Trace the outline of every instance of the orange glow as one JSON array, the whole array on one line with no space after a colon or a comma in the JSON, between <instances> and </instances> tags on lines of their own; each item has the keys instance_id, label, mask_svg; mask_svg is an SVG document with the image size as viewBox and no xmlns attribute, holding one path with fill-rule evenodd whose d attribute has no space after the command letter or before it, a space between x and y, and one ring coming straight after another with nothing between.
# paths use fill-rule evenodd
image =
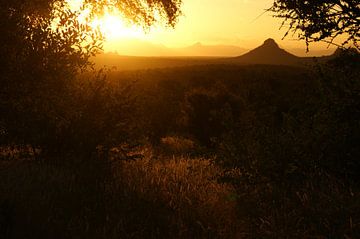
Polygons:
<instances>
[{"instance_id":1,"label":"orange glow","mask_svg":"<svg viewBox=\"0 0 360 239\"><path fill-rule=\"evenodd\" d=\"M127 49L125 54L134 55L146 55L146 50L141 52L139 49L148 49L150 45L154 45L162 47L177 48L188 47L198 42L204 45L221 45L234 46L247 49L251 49L260 45L266 38L272 38L277 41L281 47L302 55L306 55L306 46L304 42L297 39L296 35L292 36L290 35L283 40L282 39L287 29L279 29L282 19L272 18L271 13L265 12L272 4L274 0L195 0L183 0L182 11L183 13L174 29L165 27L162 25L156 25L151 27L145 31L141 26L133 25L126 20L119 12L108 13L103 16L99 16L92 24L94 27L98 27L105 37L104 48L105 51L117 51L120 53ZM328 45L324 43L317 43L310 46L310 53L316 55L330 53L334 52L334 46L328 49ZM67 0L72 9L79 9L83 0Z\"/></svg>"},{"instance_id":2,"label":"orange glow","mask_svg":"<svg viewBox=\"0 0 360 239\"><path fill-rule=\"evenodd\" d=\"M110 14L108 13L98 19L94 20L95 21L91 24L95 27L99 27L100 31L104 34L105 38L109 41L126 39L131 38L139 39L143 38L145 34L143 30L140 26L132 25L122 18L120 14Z\"/></svg>"}]
</instances>

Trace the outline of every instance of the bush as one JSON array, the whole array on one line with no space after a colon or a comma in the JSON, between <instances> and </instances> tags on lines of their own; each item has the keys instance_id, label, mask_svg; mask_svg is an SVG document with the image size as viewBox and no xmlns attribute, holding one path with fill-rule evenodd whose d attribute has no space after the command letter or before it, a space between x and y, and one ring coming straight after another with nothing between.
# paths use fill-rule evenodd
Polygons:
<instances>
[{"instance_id":1,"label":"bush","mask_svg":"<svg viewBox=\"0 0 360 239\"><path fill-rule=\"evenodd\" d=\"M337 238L341 237L356 238L360 232L360 228L353 223L360 220L357 213L359 209L359 176L358 172L360 168L358 138L360 134L359 107L359 67L349 67L353 62L345 67L338 67L332 63L318 66L309 80L315 80L319 83L311 91L301 94L302 104L294 105L281 114L280 122L273 120L278 117L276 111L270 108L253 108L254 114L250 122L244 122L244 118L240 118L236 122L237 127L223 136L222 140L218 147L218 157L217 162L229 169L240 168L241 174L236 177L225 174L223 179L237 185L240 217L248 218L250 227L254 226L250 234L256 238L305 238L312 237Z\"/></svg>"},{"instance_id":2,"label":"bush","mask_svg":"<svg viewBox=\"0 0 360 239\"><path fill-rule=\"evenodd\" d=\"M224 133L233 127L233 119L239 116L240 101L235 96L223 89L219 90L205 89L197 88L186 93L184 102L182 107L183 116L182 114L183 123L190 135L191 135L203 145L209 147L214 147L215 144L222 135Z\"/></svg>"}]
</instances>

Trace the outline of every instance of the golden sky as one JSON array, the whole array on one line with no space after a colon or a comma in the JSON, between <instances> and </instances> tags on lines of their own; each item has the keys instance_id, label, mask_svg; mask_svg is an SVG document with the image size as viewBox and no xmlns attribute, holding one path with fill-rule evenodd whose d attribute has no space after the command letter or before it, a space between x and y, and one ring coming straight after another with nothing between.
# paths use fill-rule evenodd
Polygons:
<instances>
[{"instance_id":1,"label":"golden sky","mask_svg":"<svg viewBox=\"0 0 360 239\"><path fill-rule=\"evenodd\" d=\"M144 49L149 45L159 45L169 47L184 47L192 45L199 42L205 45L232 45L247 49L251 49L262 44L267 38L274 38L282 48L293 51L293 53L305 55L305 51L306 47L304 42L296 40L296 36L289 35L285 40L282 40L286 28L279 30L281 23L281 19L273 18L270 13L264 13L266 9L270 7L274 0L184 0L182 10L183 13L174 29L158 25L151 27L145 34L140 27L128 26L119 18L109 15L103 24L102 28L106 29L107 42L105 44L105 51L115 51L129 55L142 55L138 47L142 44ZM334 47L327 48L328 44L318 44L310 45L310 55L314 55L326 52L330 53L334 51Z\"/></svg>"},{"instance_id":2,"label":"golden sky","mask_svg":"<svg viewBox=\"0 0 360 239\"><path fill-rule=\"evenodd\" d=\"M268 14L258 17L263 13L265 9L271 6L272 0L184 0L183 10L184 16L179 19L179 23L174 30L166 30L153 33L152 39L157 40L168 46L182 46L192 44L196 42L200 42L204 44L227 44L238 45L244 47L253 47L263 42L263 40L270 37L278 39L282 34L278 32L279 20L273 18Z\"/></svg>"}]
</instances>

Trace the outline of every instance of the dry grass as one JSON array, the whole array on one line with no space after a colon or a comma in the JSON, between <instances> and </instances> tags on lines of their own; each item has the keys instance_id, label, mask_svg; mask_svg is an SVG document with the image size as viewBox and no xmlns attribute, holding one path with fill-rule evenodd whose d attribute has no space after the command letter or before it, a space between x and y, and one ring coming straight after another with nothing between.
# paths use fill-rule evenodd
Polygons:
<instances>
[{"instance_id":1,"label":"dry grass","mask_svg":"<svg viewBox=\"0 0 360 239\"><path fill-rule=\"evenodd\" d=\"M174 222L179 228L179 237L183 237L186 235L194 235L187 230L193 230L194 225L199 232L196 236L212 237L231 238L237 229L238 225L236 215L236 202L230 199L235 192L232 187L218 182L216 177L222 172L219 168L212 164L210 160L201 158L191 159L184 157L169 157L167 158L163 156L153 157L148 153L144 159L135 161L121 162L119 166L115 168L115 173L119 183L125 191L135 192L139 198L142 198L150 201L154 204L158 204L166 206L173 214Z\"/></svg>"},{"instance_id":2,"label":"dry grass","mask_svg":"<svg viewBox=\"0 0 360 239\"><path fill-rule=\"evenodd\" d=\"M175 136L166 136L168 137L164 137L161 139L161 143L162 151L168 154L188 154L194 151L196 148L195 142L191 140L186 138Z\"/></svg>"},{"instance_id":3,"label":"dry grass","mask_svg":"<svg viewBox=\"0 0 360 239\"><path fill-rule=\"evenodd\" d=\"M108 163L89 161L85 164L66 164L43 161L27 160L12 160L0 161L0 231L7 230L8 235L4 238L110 238L233 238L238 228L235 206L237 202L230 200L234 191L231 186L219 183L216 179L221 170L212 164L210 160L201 158L193 159L182 157L173 157L167 158L163 156L156 157L152 154L152 150L148 149L141 160L129 161L115 161L110 165L114 166L107 171Z\"/></svg>"},{"instance_id":4,"label":"dry grass","mask_svg":"<svg viewBox=\"0 0 360 239\"><path fill-rule=\"evenodd\" d=\"M37 158L35 157L41 153L40 149L32 147L29 145L7 145L5 146L0 146L0 160L31 160L35 158Z\"/></svg>"}]
</instances>

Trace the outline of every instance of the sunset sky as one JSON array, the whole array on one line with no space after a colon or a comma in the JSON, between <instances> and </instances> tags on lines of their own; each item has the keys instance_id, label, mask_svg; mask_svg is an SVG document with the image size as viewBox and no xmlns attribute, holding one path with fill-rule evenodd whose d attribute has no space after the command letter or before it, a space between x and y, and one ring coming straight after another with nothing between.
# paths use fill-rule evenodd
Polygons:
<instances>
[{"instance_id":1,"label":"sunset sky","mask_svg":"<svg viewBox=\"0 0 360 239\"><path fill-rule=\"evenodd\" d=\"M305 42L296 40L296 36L289 35L285 40L281 40L286 28L279 30L281 23L281 19L273 18L270 13L264 13L265 9L269 8L274 0L184 0L182 8L183 13L174 29L158 25L151 27L146 34L140 27L128 26L117 17L111 16L106 19L106 23L103 23L107 38L105 45L105 51L110 51L133 55L141 55L139 45L143 45L143 48L160 45L163 47L176 48L189 46L199 42L204 45L233 45L243 48L250 49L260 45L266 38L272 38L276 40L281 47L299 54L305 54ZM330 53L334 51L334 47L327 48L327 44L312 44L310 47L310 54L314 55L326 52Z\"/></svg>"}]
</instances>

